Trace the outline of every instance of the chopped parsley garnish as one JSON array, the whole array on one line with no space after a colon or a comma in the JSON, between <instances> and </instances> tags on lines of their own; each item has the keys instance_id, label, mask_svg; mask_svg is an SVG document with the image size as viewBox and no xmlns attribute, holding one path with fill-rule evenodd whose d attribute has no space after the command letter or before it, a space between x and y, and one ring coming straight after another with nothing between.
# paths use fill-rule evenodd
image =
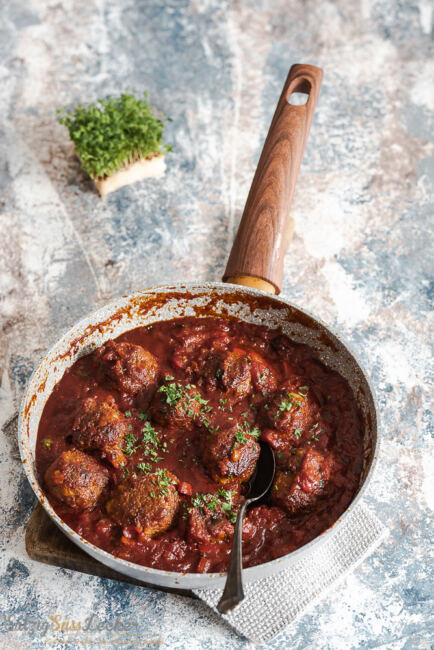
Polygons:
<instances>
[{"instance_id":1,"label":"chopped parsley garnish","mask_svg":"<svg viewBox=\"0 0 434 650\"><path fill-rule=\"evenodd\" d=\"M270 375L270 371L267 367L263 372L258 378L258 382L261 383L263 382L268 375Z\"/></svg>"},{"instance_id":2,"label":"chopped parsley garnish","mask_svg":"<svg viewBox=\"0 0 434 650\"><path fill-rule=\"evenodd\" d=\"M191 500L191 505L202 511L206 508L212 512L216 512L219 508L222 512L233 524L236 520L236 513L233 509L233 497L236 492L223 489L219 489L215 494L209 494L197 493Z\"/></svg>"},{"instance_id":3,"label":"chopped parsley garnish","mask_svg":"<svg viewBox=\"0 0 434 650\"><path fill-rule=\"evenodd\" d=\"M209 400L206 400L201 397L200 393L197 393L190 398L194 400L197 402L201 405L207 405ZM211 407L206 407L203 409L207 411L207 412L213 408ZM191 385L190 388L194 388L196 387Z\"/></svg>"},{"instance_id":4,"label":"chopped parsley garnish","mask_svg":"<svg viewBox=\"0 0 434 650\"><path fill-rule=\"evenodd\" d=\"M152 467L150 464L150 463L143 462L137 464L137 469L142 473L148 473L152 471Z\"/></svg>"},{"instance_id":5,"label":"chopped parsley garnish","mask_svg":"<svg viewBox=\"0 0 434 650\"><path fill-rule=\"evenodd\" d=\"M125 416L130 417L131 417L132 414L130 410L126 411L125 412Z\"/></svg>"},{"instance_id":6,"label":"chopped parsley garnish","mask_svg":"<svg viewBox=\"0 0 434 650\"><path fill-rule=\"evenodd\" d=\"M292 400L282 400L279 405L278 410L280 412L289 411L293 408L293 404Z\"/></svg>"},{"instance_id":7,"label":"chopped parsley garnish","mask_svg":"<svg viewBox=\"0 0 434 650\"><path fill-rule=\"evenodd\" d=\"M245 434L241 429L237 429L236 433L235 434L235 439L238 443L243 444L245 444L248 440Z\"/></svg>"},{"instance_id":8,"label":"chopped parsley garnish","mask_svg":"<svg viewBox=\"0 0 434 650\"><path fill-rule=\"evenodd\" d=\"M222 488L217 491L217 493L221 500L221 506L222 510L231 522L235 523L237 516L236 512L232 511L233 505L232 500L235 493L234 491L229 491Z\"/></svg>"},{"instance_id":9,"label":"chopped parsley garnish","mask_svg":"<svg viewBox=\"0 0 434 650\"><path fill-rule=\"evenodd\" d=\"M147 419L147 415L143 412L145 411L140 411L138 415L138 417L142 420L143 420Z\"/></svg>"},{"instance_id":10,"label":"chopped parsley garnish","mask_svg":"<svg viewBox=\"0 0 434 650\"><path fill-rule=\"evenodd\" d=\"M248 435L256 440L257 440L261 434L260 428L256 427L251 428L250 424L246 420L243 424L239 424L236 429L235 435L235 439L237 443L244 444L248 442Z\"/></svg>"},{"instance_id":11,"label":"chopped parsley garnish","mask_svg":"<svg viewBox=\"0 0 434 650\"><path fill-rule=\"evenodd\" d=\"M168 494L170 486L176 482L170 477L168 470L164 468L159 468L154 471L152 479L153 484L159 489L160 496ZM150 492L151 498L155 498L155 493Z\"/></svg>"},{"instance_id":12,"label":"chopped parsley garnish","mask_svg":"<svg viewBox=\"0 0 434 650\"><path fill-rule=\"evenodd\" d=\"M302 429L300 428L296 428L294 431L294 435L296 438L300 438L302 434Z\"/></svg>"},{"instance_id":13,"label":"chopped parsley garnish","mask_svg":"<svg viewBox=\"0 0 434 650\"><path fill-rule=\"evenodd\" d=\"M157 391L165 394L165 402L170 406L175 406L183 397L186 401L185 407L187 416L194 419L198 417L197 408L192 402L196 402L200 407L200 415L203 419L202 422L206 428L210 428L210 421L206 414L211 413L213 407L209 404L209 400L204 399L196 389L196 385L192 384L186 384L185 386L178 382L173 382L166 386L162 385Z\"/></svg>"},{"instance_id":14,"label":"chopped parsley garnish","mask_svg":"<svg viewBox=\"0 0 434 650\"><path fill-rule=\"evenodd\" d=\"M295 407L300 408L302 404L301 405L300 399L304 400L306 395L300 395L302 394L287 392L287 399L282 399L278 407L277 416L281 412L289 412Z\"/></svg>"},{"instance_id":15,"label":"chopped parsley garnish","mask_svg":"<svg viewBox=\"0 0 434 650\"><path fill-rule=\"evenodd\" d=\"M156 449L158 445L158 436L157 432L153 426L147 421L146 421L142 430L143 434L142 442L146 446L151 445Z\"/></svg>"},{"instance_id":16,"label":"chopped parsley garnish","mask_svg":"<svg viewBox=\"0 0 434 650\"><path fill-rule=\"evenodd\" d=\"M198 493L192 498L191 502L193 506L202 509L206 506L209 510L214 511L216 510L220 502L217 496L213 494L202 494Z\"/></svg>"},{"instance_id":17,"label":"chopped parsley garnish","mask_svg":"<svg viewBox=\"0 0 434 650\"><path fill-rule=\"evenodd\" d=\"M124 453L128 455L132 455L138 448L137 441L134 435L130 433L125 435L124 439L125 445L122 449Z\"/></svg>"},{"instance_id":18,"label":"chopped parsley garnish","mask_svg":"<svg viewBox=\"0 0 434 650\"><path fill-rule=\"evenodd\" d=\"M173 382L162 386L157 390L165 395L165 402L170 406L176 406L183 397L187 401L186 408L186 413L188 417L195 418L197 417L197 413L191 404L193 401L198 403L201 408L201 416L212 411L212 407L208 405L209 400L203 399L199 392L192 393L190 392L197 387L192 384L188 384L184 385L178 382ZM166 376L166 380L174 378L172 377ZM205 426L209 426L205 421Z\"/></svg>"},{"instance_id":19,"label":"chopped parsley garnish","mask_svg":"<svg viewBox=\"0 0 434 650\"><path fill-rule=\"evenodd\" d=\"M164 385L159 387L158 392L164 393L167 404L172 405L176 405L179 400L184 396L185 392L185 388L182 384L174 382L166 386Z\"/></svg>"}]
</instances>

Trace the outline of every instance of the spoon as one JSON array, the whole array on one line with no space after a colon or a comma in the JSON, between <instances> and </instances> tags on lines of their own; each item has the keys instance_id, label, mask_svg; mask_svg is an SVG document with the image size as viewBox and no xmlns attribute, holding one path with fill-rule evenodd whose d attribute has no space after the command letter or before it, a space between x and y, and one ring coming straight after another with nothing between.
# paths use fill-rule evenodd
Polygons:
<instances>
[{"instance_id":1,"label":"spoon","mask_svg":"<svg viewBox=\"0 0 434 650\"><path fill-rule=\"evenodd\" d=\"M275 460L272 448L266 443L261 441L261 450L255 473L251 481L246 500L239 509L235 525L233 541L228 572L225 587L217 608L220 613L224 614L230 611L244 599L244 593L242 577L242 525L244 516L246 509L249 505L265 496L271 486L274 479L275 469Z\"/></svg>"}]
</instances>

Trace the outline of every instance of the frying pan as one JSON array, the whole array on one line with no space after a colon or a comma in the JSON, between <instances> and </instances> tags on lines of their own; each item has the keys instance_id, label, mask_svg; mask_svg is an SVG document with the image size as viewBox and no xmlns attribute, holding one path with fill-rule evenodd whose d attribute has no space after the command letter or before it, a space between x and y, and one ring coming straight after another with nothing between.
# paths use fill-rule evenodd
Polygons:
<instances>
[{"instance_id":1,"label":"frying pan","mask_svg":"<svg viewBox=\"0 0 434 650\"><path fill-rule=\"evenodd\" d=\"M331 331L323 322L277 295L281 291L289 208L324 73L317 67L297 64L290 69L268 133L226 269L222 283L182 284L147 289L115 300L83 319L62 336L42 360L30 380L19 414L19 444L23 466L35 494L53 521L82 550L116 571L146 583L167 588L211 588L223 586L226 574L184 574L144 567L113 556L88 542L64 523L54 511L39 484L35 467L35 450L39 421L46 402L56 384L76 359L91 352L109 338L114 338L131 329L164 320L188 316L205 317L230 317L280 330L295 341L309 345L324 364L339 373L349 382L359 407L364 427L363 464L358 491L350 506L330 529L299 549L278 559L243 570L245 581L257 580L282 570L337 531L353 506L360 499L368 484L376 458L378 421L376 403L367 375L356 356L338 334ZM291 96L295 91L308 95L306 105L291 105Z\"/></svg>"}]
</instances>

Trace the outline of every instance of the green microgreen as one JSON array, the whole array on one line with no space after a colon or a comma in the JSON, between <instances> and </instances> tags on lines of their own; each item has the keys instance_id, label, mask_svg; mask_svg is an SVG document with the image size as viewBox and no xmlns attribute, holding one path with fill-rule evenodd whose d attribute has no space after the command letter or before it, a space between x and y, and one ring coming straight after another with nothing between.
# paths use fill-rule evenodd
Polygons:
<instances>
[{"instance_id":1,"label":"green microgreen","mask_svg":"<svg viewBox=\"0 0 434 650\"><path fill-rule=\"evenodd\" d=\"M112 174L131 162L163 153L172 150L170 145L164 146L162 142L165 115L161 119L155 115L155 109L148 103L145 92L139 99L132 94L125 93L117 97L107 97L89 105L78 104L73 110L57 109L58 121L67 128L83 168L92 178L100 178Z\"/></svg>"}]
</instances>

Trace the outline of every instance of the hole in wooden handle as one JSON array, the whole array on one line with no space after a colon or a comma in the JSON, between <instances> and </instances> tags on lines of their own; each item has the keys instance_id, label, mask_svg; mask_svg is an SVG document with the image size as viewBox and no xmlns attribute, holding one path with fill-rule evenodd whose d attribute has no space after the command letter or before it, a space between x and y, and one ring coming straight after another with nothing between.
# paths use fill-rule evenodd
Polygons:
<instances>
[{"instance_id":1,"label":"hole in wooden handle","mask_svg":"<svg viewBox=\"0 0 434 650\"><path fill-rule=\"evenodd\" d=\"M304 105L308 102L309 95L305 93L294 92L290 95L288 103L291 105L298 106Z\"/></svg>"},{"instance_id":2,"label":"hole in wooden handle","mask_svg":"<svg viewBox=\"0 0 434 650\"><path fill-rule=\"evenodd\" d=\"M312 88L309 80L305 78L300 78L291 86L288 92L287 99L288 104L296 106L306 105Z\"/></svg>"}]
</instances>

